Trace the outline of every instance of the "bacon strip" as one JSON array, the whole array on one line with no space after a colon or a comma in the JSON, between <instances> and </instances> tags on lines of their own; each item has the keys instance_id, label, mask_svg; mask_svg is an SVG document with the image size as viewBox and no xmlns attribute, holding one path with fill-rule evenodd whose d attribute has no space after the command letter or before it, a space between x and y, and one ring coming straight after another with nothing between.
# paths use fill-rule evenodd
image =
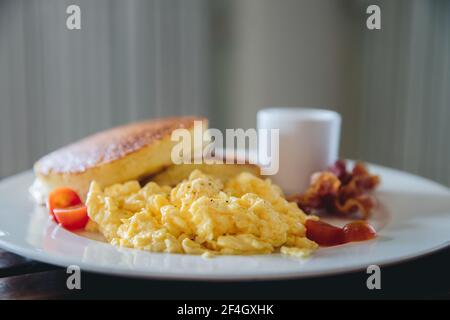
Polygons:
<instances>
[{"instance_id":1,"label":"bacon strip","mask_svg":"<svg viewBox=\"0 0 450 320\"><path fill-rule=\"evenodd\" d=\"M376 175L371 175L364 164L359 162L355 164L352 171L348 171L345 160L338 160L329 170L314 174L311 179L311 184L304 194L290 196L288 200L296 202L299 207L306 212L314 214L327 213L346 216L357 215L363 219L368 218L372 210L376 204L375 198L370 194L380 184L380 178Z\"/></svg>"}]
</instances>

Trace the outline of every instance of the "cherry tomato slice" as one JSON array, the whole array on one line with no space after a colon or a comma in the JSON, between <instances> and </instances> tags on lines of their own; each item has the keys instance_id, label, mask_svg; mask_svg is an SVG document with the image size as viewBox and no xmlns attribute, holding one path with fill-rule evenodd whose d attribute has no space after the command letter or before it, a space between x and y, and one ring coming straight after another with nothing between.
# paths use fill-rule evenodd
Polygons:
<instances>
[{"instance_id":1,"label":"cherry tomato slice","mask_svg":"<svg viewBox=\"0 0 450 320\"><path fill-rule=\"evenodd\" d=\"M307 220L305 225L307 230L306 233L307 238L315 242L321 246L332 246L342 244L346 242L345 235L343 229L331 225L321 221Z\"/></svg>"},{"instance_id":2,"label":"cherry tomato slice","mask_svg":"<svg viewBox=\"0 0 450 320\"><path fill-rule=\"evenodd\" d=\"M346 242L362 241L369 240L375 238L376 234L375 230L371 225L364 221L356 221L347 224L343 227L343 231L345 235L345 238Z\"/></svg>"},{"instance_id":3,"label":"cherry tomato slice","mask_svg":"<svg viewBox=\"0 0 450 320\"><path fill-rule=\"evenodd\" d=\"M87 223L89 219L86 206L80 203L79 205L67 208L56 208L53 210L57 221L65 228L70 230L74 230L84 228Z\"/></svg>"},{"instance_id":4,"label":"cherry tomato slice","mask_svg":"<svg viewBox=\"0 0 450 320\"><path fill-rule=\"evenodd\" d=\"M54 209L58 209L71 207L82 204L82 202L80 198L75 191L69 188L63 187L54 190L49 194L47 206L48 204L49 213L55 220Z\"/></svg>"}]
</instances>

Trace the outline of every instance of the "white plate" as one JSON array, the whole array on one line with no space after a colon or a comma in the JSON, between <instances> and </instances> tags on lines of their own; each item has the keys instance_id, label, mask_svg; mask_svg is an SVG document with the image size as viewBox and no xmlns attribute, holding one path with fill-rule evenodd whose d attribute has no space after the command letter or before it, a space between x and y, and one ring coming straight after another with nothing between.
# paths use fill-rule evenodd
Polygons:
<instances>
[{"instance_id":1,"label":"white plate","mask_svg":"<svg viewBox=\"0 0 450 320\"><path fill-rule=\"evenodd\" d=\"M382 184L377 194L380 204L370 222L379 230L379 236L375 240L327 248L321 248L309 258L300 260L278 254L254 256L224 256L207 259L197 256L145 252L133 249L122 249L66 231L51 221L43 208L34 205L28 194L28 188L34 178L32 172L26 172L4 180L0 182L0 247L24 256L37 260L61 266L78 265L82 270L133 277L212 280L296 278L332 274L362 269L372 264L382 265L398 262L422 255L447 246L450 240L450 190L434 182L406 173L374 165L369 168L382 177Z\"/></svg>"}]
</instances>

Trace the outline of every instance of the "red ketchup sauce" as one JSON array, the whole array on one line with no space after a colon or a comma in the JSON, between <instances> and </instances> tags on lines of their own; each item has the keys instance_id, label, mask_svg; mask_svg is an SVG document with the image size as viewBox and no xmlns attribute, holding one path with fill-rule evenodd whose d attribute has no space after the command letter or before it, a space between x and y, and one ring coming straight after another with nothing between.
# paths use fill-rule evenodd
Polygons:
<instances>
[{"instance_id":1,"label":"red ketchup sauce","mask_svg":"<svg viewBox=\"0 0 450 320\"><path fill-rule=\"evenodd\" d=\"M376 231L371 225L364 221L357 221L346 224L344 227L340 228L321 221L307 220L306 223L306 234L307 238L315 242L321 246L334 246L350 242L371 240L376 237Z\"/></svg>"}]
</instances>

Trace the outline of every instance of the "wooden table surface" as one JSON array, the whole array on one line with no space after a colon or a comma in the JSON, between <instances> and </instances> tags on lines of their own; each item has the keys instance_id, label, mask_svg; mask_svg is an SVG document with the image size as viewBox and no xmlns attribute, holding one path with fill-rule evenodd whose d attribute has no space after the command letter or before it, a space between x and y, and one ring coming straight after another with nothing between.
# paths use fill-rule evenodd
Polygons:
<instances>
[{"instance_id":1,"label":"wooden table surface","mask_svg":"<svg viewBox=\"0 0 450 320\"><path fill-rule=\"evenodd\" d=\"M368 274L364 271L327 277L297 280L244 282L213 282L146 280L115 277L85 272L81 272L81 290L69 290L66 286L67 274L65 269L29 260L0 249L0 299L68 299L123 298L178 299L220 299L224 298L237 299L283 299L306 298L450 298L450 248L424 257L381 269L381 290L367 290L366 281Z\"/></svg>"}]
</instances>

